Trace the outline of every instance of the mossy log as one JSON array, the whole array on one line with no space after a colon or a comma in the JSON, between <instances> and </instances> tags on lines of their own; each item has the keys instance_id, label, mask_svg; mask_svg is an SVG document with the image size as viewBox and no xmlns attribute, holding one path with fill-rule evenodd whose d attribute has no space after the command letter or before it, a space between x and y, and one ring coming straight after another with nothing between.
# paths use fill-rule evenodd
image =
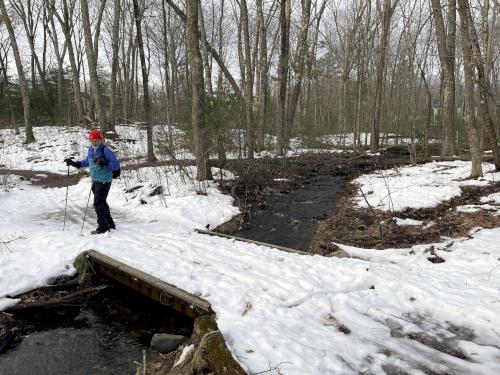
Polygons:
<instances>
[{"instance_id":1,"label":"mossy log","mask_svg":"<svg viewBox=\"0 0 500 375\"><path fill-rule=\"evenodd\" d=\"M217 326L213 316L203 316L196 319L194 326L194 331L191 340L194 344L195 348L182 363L175 367L173 367L167 375L194 375L203 374L226 375L246 375L246 373L239 364L233 357L226 345L223 337ZM180 358L180 352L177 359Z\"/></svg>"}]
</instances>

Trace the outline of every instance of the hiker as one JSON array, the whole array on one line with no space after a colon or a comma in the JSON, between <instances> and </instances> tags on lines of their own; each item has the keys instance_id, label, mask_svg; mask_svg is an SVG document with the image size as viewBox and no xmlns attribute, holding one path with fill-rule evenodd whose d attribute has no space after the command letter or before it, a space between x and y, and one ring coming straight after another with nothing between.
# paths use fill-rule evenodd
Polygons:
<instances>
[{"instance_id":1,"label":"hiker","mask_svg":"<svg viewBox=\"0 0 500 375\"><path fill-rule=\"evenodd\" d=\"M103 137L98 130L91 130L88 134L88 138L91 144L88 150L86 158L80 161L75 161L70 158L64 160L66 165L78 168L84 168L89 167L92 181L92 185L91 189L94 195L94 206L97 217L98 227L90 234L100 234L108 232L111 229L117 229L110 213L109 207L106 201L111 185L112 179L120 169L120 164L113 152L103 142Z\"/></svg>"}]
</instances>

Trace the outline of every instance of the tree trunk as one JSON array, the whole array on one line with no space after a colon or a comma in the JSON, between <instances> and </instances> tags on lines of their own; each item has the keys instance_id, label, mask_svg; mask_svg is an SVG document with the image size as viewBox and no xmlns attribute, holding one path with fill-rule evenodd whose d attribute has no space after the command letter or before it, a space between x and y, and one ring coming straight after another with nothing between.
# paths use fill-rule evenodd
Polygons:
<instances>
[{"instance_id":1,"label":"tree trunk","mask_svg":"<svg viewBox=\"0 0 500 375\"><path fill-rule=\"evenodd\" d=\"M465 124L468 134L472 164L470 178L477 178L482 176L481 155L475 116L474 111L474 70L472 57L473 53L472 46L472 41L469 32L469 25L466 7L465 0L458 0L461 23L462 46L464 63L464 79L465 83L464 92L464 114Z\"/></svg>"},{"instance_id":2,"label":"tree trunk","mask_svg":"<svg viewBox=\"0 0 500 375\"><path fill-rule=\"evenodd\" d=\"M31 121L31 113L29 92L27 83L25 77L21 59L15 33L9 16L7 12L4 0L0 0L0 10L3 20L8 31L11 44L15 59L23 105L24 119L26 135L25 143L31 143L35 141Z\"/></svg>"},{"instance_id":3,"label":"tree trunk","mask_svg":"<svg viewBox=\"0 0 500 375\"><path fill-rule=\"evenodd\" d=\"M209 42L205 40L206 45L214 59L218 64L235 93L239 97L241 97L241 91L234 78L226 66L219 53L211 46ZM171 0L166 0L175 12L181 19L185 23L187 23L187 17L185 13Z\"/></svg>"},{"instance_id":4,"label":"tree trunk","mask_svg":"<svg viewBox=\"0 0 500 375\"><path fill-rule=\"evenodd\" d=\"M302 14L299 38L297 49L297 60L295 65L296 81L290 96L287 121L288 123L287 128L292 129L301 88L305 70L305 60L307 53L307 46L311 9L311 0L301 0L302 10Z\"/></svg>"},{"instance_id":5,"label":"tree trunk","mask_svg":"<svg viewBox=\"0 0 500 375\"><path fill-rule=\"evenodd\" d=\"M446 32L442 9L441 0L432 0L432 7L436 29L437 42L440 62L443 73L442 77L443 103L442 125L443 129L443 134L441 154L443 157L455 154L455 126L456 120L455 87L455 49L456 27L456 0L448 0L448 35Z\"/></svg>"},{"instance_id":6,"label":"tree trunk","mask_svg":"<svg viewBox=\"0 0 500 375\"><path fill-rule=\"evenodd\" d=\"M268 77L267 67L268 63L267 50L267 28L264 19L262 4L262 0L256 0L257 14L257 21L260 27L259 36L260 40L259 43L259 47L258 72L257 70L258 78L257 105L257 114L256 145L257 151L262 151L264 147L265 128L266 118L265 114L267 101Z\"/></svg>"},{"instance_id":7,"label":"tree trunk","mask_svg":"<svg viewBox=\"0 0 500 375\"><path fill-rule=\"evenodd\" d=\"M119 39L121 4L121 0L114 0L113 26L112 31L112 58L111 85L109 116L110 129L114 131L115 130L116 110L116 95L117 81L118 63L119 43Z\"/></svg>"},{"instance_id":8,"label":"tree trunk","mask_svg":"<svg viewBox=\"0 0 500 375\"><path fill-rule=\"evenodd\" d=\"M54 54L55 52L58 67L57 74L57 98L58 102L57 107L57 118L58 122L62 121L63 106L64 74L64 56L67 48L63 48L63 53L61 53L59 46L59 41L58 36L55 25L54 14L54 8L53 4L47 3L48 11L48 22L50 22L50 27L49 32L54 48Z\"/></svg>"},{"instance_id":9,"label":"tree trunk","mask_svg":"<svg viewBox=\"0 0 500 375\"><path fill-rule=\"evenodd\" d=\"M89 70L89 76L92 95L97 114L96 122L103 133L105 132L106 128L104 114L100 99L100 94L98 80L96 55L95 57L94 48L98 48L93 46L92 35L90 25L89 13L88 0L81 0L80 4L85 43L85 52L87 56L87 62Z\"/></svg>"},{"instance_id":10,"label":"tree trunk","mask_svg":"<svg viewBox=\"0 0 500 375\"><path fill-rule=\"evenodd\" d=\"M15 133L16 135L20 135L19 127L15 118L15 113L12 102L12 98L10 90L10 86L8 72L7 64L8 60L8 50L5 50L5 63L3 56L0 56L0 68L1 68L4 80L3 82L6 88L7 104L9 112L9 125L14 127Z\"/></svg>"},{"instance_id":11,"label":"tree trunk","mask_svg":"<svg viewBox=\"0 0 500 375\"><path fill-rule=\"evenodd\" d=\"M206 90L211 96L213 93L212 81L211 66L209 60L208 41L206 35L205 27L205 23L202 11L202 6L201 1L198 3L199 9L198 11L199 15L199 24L201 36L201 46L202 58L204 67L205 75L205 80Z\"/></svg>"},{"instance_id":12,"label":"tree trunk","mask_svg":"<svg viewBox=\"0 0 500 375\"><path fill-rule=\"evenodd\" d=\"M278 79L279 89L277 101L277 124L276 128L277 142L277 152L278 156L282 156L286 155L286 150L287 146L286 141L286 133L287 115L286 106L289 63L289 35L290 27L289 18L290 0L280 0L280 15L279 19L280 25L280 53L278 65Z\"/></svg>"},{"instance_id":13,"label":"tree trunk","mask_svg":"<svg viewBox=\"0 0 500 375\"><path fill-rule=\"evenodd\" d=\"M246 0L240 0L241 31L243 35L243 55L244 63L243 63L245 74L244 73L243 92L243 105L246 127L246 136L247 154L248 158L253 158L255 147L255 132L253 120L253 71L251 55L251 50L249 28L248 9Z\"/></svg>"},{"instance_id":14,"label":"tree trunk","mask_svg":"<svg viewBox=\"0 0 500 375\"><path fill-rule=\"evenodd\" d=\"M148 73L146 63L142 34L142 28L141 24L142 18L142 14L139 8L138 0L133 0L134 11L137 33L137 40L139 51L142 72L143 94L144 109L147 134L147 161L153 161L157 160L154 154L153 135L151 116L151 105L149 93Z\"/></svg>"},{"instance_id":15,"label":"tree trunk","mask_svg":"<svg viewBox=\"0 0 500 375\"><path fill-rule=\"evenodd\" d=\"M30 0L27 1L27 15L24 6L24 1L19 3L11 1L11 5L15 10L22 22L24 27L31 54L32 67L33 87L35 86L36 79L35 68L38 73L43 95L46 102L48 113L52 120L54 120L54 114L52 102L47 82L45 78L45 72L40 63L35 47L35 37L36 33L35 28L35 21L33 17L33 9L35 8L35 4L31 4Z\"/></svg>"},{"instance_id":16,"label":"tree trunk","mask_svg":"<svg viewBox=\"0 0 500 375\"><path fill-rule=\"evenodd\" d=\"M477 71L477 80L480 98L479 103L482 118L485 123L485 126L493 153L493 157L496 170L500 170L500 153L498 145L498 140L495 123L490 105L495 102L493 93L491 90L488 78L485 72L485 61L482 54L476 30L472 18L469 4L467 0L459 0L459 11L462 24L465 24L467 34L472 52L472 56L475 67Z\"/></svg>"},{"instance_id":17,"label":"tree trunk","mask_svg":"<svg viewBox=\"0 0 500 375\"><path fill-rule=\"evenodd\" d=\"M73 92L77 114L77 124L81 123L85 115L81 94L79 71L73 47L72 36L72 17L74 9L74 3L71 8L68 7L67 0L63 0L63 18L60 17L56 11L55 14L60 23L64 34L72 72Z\"/></svg>"},{"instance_id":18,"label":"tree trunk","mask_svg":"<svg viewBox=\"0 0 500 375\"><path fill-rule=\"evenodd\" d=\"M387 60L388 47L389 41L391 21L394 10L399 0L384 0L383 10L379 10L379 14L382 19L382 30L380 39L380 43L378 55L376 82L373 109L374 112L372 125L371 144L371 148L372 152L376 152L379 148L380 144L380 126L384 92L384 85ZM380 3L378 2L376 7L380 8Z\"/></svg>"},{"instance_id":19,"label":"tree trunk","mask_svg":"<svg viewBox=\"0 0 500 375\"><path fill-rule=\"evenodd\" d=\"M207 131L205 121L205 114L204 110L205 104L205 97L203 71L203 64L200 49L200 34L198 26L198 0L187 0L187 14L186 18L187 34L187 45L189 64L191 68L192 104L192 122L194 133L195 152L197 171L196 180L205 180L213 178L210 167L207 143Z\"/></svg>"}]
</instances>

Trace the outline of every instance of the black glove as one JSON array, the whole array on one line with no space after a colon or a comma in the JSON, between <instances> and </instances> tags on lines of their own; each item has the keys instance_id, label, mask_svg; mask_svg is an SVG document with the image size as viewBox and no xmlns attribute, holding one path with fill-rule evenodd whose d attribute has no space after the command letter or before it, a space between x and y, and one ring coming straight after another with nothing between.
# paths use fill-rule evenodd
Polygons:
<instances>
[{"instance_id":1,"label":"black glove","mask_svg":"<svg viewBox=\"0 0 500 375\"><path fill-rule=\"evenodd\" d=\"M94 163L102 167L106 166L110 163L109 162L102 159L98 157L95 157L94 159Z\"/></svg>"},{"instance_id":2,"label":"black glove","mask_svg":"<svg viewBox=\"0 0 500 375\"><path fill-rule=\"evenodd\" d=\"M65 162L67 166L72 166L76 168L81 168L81 162L79 161L75 161L70 158L68 158L63 161Z\"/></svg>"}]
</instances>

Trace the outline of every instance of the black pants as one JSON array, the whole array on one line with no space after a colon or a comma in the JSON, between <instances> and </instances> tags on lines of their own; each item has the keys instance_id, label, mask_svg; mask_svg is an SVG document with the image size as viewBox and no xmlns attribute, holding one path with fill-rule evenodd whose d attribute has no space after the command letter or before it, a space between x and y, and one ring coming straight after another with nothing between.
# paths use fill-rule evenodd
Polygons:
<instances>
[{"instance_id":1,"label":"black pants","mask_svg":"<svg viewBox=\"0 0 500 375\"><path fill-rule=\"evenodd\" d=\"M98 228L97 229L101 231L106 231L110 228L114 228L115 224L111 216L110 212L109 207L106 201L111 186L111 182L93 182L92 187L92 191L94 195L94 205L95 211L97 215Z\"/></svg>"}]
</instances>

